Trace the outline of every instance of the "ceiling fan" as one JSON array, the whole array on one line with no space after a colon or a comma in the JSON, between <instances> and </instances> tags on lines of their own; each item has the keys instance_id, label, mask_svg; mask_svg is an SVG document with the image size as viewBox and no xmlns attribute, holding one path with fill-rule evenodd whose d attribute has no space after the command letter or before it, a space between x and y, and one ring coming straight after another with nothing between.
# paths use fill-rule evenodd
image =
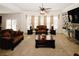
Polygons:
<instances>
[{"instance_id":1,"label":"ceiling fan","mask_svg":"<svg viewBox=\"0 0 79 59\"><path fill-rule=\"evenodd\" d=\"M40 8L40 14L43 14L41 15L46 14L47 14L49 9L52 9L50 8L45 8L42 2L42 6Z\"/></svg>"}]
</instances>

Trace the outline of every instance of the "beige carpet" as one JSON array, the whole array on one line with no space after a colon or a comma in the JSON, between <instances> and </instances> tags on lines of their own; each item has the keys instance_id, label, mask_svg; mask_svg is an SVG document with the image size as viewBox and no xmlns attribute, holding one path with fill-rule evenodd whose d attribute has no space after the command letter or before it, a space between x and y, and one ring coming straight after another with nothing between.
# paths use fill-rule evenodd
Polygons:
<instances>
[{"instance_id":1,"label":"beige carpet","mask_svg":"<svg viewBox=\"0 0 79 59\"><path fill-rule=\"evenodd\" d=\"M74 42L67 39L64 35L65 34L61 34L53 35L53 37L55 41L56 46L55 44L56 48L55 49L51 48L35 48L35 35L34 34L32 35L26 35L25 34L24 39L13 51L9 50L1 50L0 48L0 55L3 56L73 56L73 54L77 52L78 54L79 52L79 45L75 44Z\"/></svg>"}]
</instances>

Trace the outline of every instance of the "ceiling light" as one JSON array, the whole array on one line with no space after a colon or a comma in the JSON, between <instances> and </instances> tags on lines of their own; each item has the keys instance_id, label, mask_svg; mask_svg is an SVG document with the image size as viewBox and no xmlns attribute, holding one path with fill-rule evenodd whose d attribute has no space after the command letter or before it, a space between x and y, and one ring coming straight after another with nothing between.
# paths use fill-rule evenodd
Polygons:
<instances>
[{"instance_id":1,"label":"ceiling light","mask_svg":"<svg viewBox=\"0 0 79 59\"><path fill-rule=\"evenodd\" d=\"M47 12L43 10L44 11L40 11L40 14L43 15L47 15Z\"/></svg>"}]
</instances>

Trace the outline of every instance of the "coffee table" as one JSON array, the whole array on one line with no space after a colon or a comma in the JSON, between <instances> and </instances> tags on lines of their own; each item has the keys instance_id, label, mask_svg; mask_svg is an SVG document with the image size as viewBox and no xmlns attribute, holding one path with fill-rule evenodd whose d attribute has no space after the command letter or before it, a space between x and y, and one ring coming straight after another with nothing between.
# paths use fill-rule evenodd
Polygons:
<instances>
[{"instance_id":1,"label":"coffee table","mask_svg":"<svg viewBox=\"0 0 79 59\"><path fill-rule=\"evenodd\" d=\"M41 40L41 35L36 35L35 44L36 49L37 48L41 47L50 48L55 48L55 40L54 40L52 35L46 35L46 39L45 40Z\"/></svg>"}]
</instances>

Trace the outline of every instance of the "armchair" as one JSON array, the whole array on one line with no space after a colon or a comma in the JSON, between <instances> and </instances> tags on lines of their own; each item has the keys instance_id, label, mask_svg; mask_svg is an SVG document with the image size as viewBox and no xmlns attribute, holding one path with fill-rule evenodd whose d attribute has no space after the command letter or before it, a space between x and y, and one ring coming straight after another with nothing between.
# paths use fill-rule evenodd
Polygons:
<instances>
[{"instance_id":1,"label":"armchair","mask_svg":"<svg viewBox=\"0 0 79 59\"><path fill-rule=\"evenodd\" d=\"M30 28L30 30L27 30L27 34L33 34L33 30L31 25Z\"/></svg>"},{"instance_id":2,"label":"armchair","mask_svg":"<svg viewBox=\"0 0 79 59\"><path fill-rule=\"evenodd\" d=\"M52 27L51 25L50 34L52 34L56 35L56 30L53 29L53 25Z\"/></svg>"}]
</instances>

